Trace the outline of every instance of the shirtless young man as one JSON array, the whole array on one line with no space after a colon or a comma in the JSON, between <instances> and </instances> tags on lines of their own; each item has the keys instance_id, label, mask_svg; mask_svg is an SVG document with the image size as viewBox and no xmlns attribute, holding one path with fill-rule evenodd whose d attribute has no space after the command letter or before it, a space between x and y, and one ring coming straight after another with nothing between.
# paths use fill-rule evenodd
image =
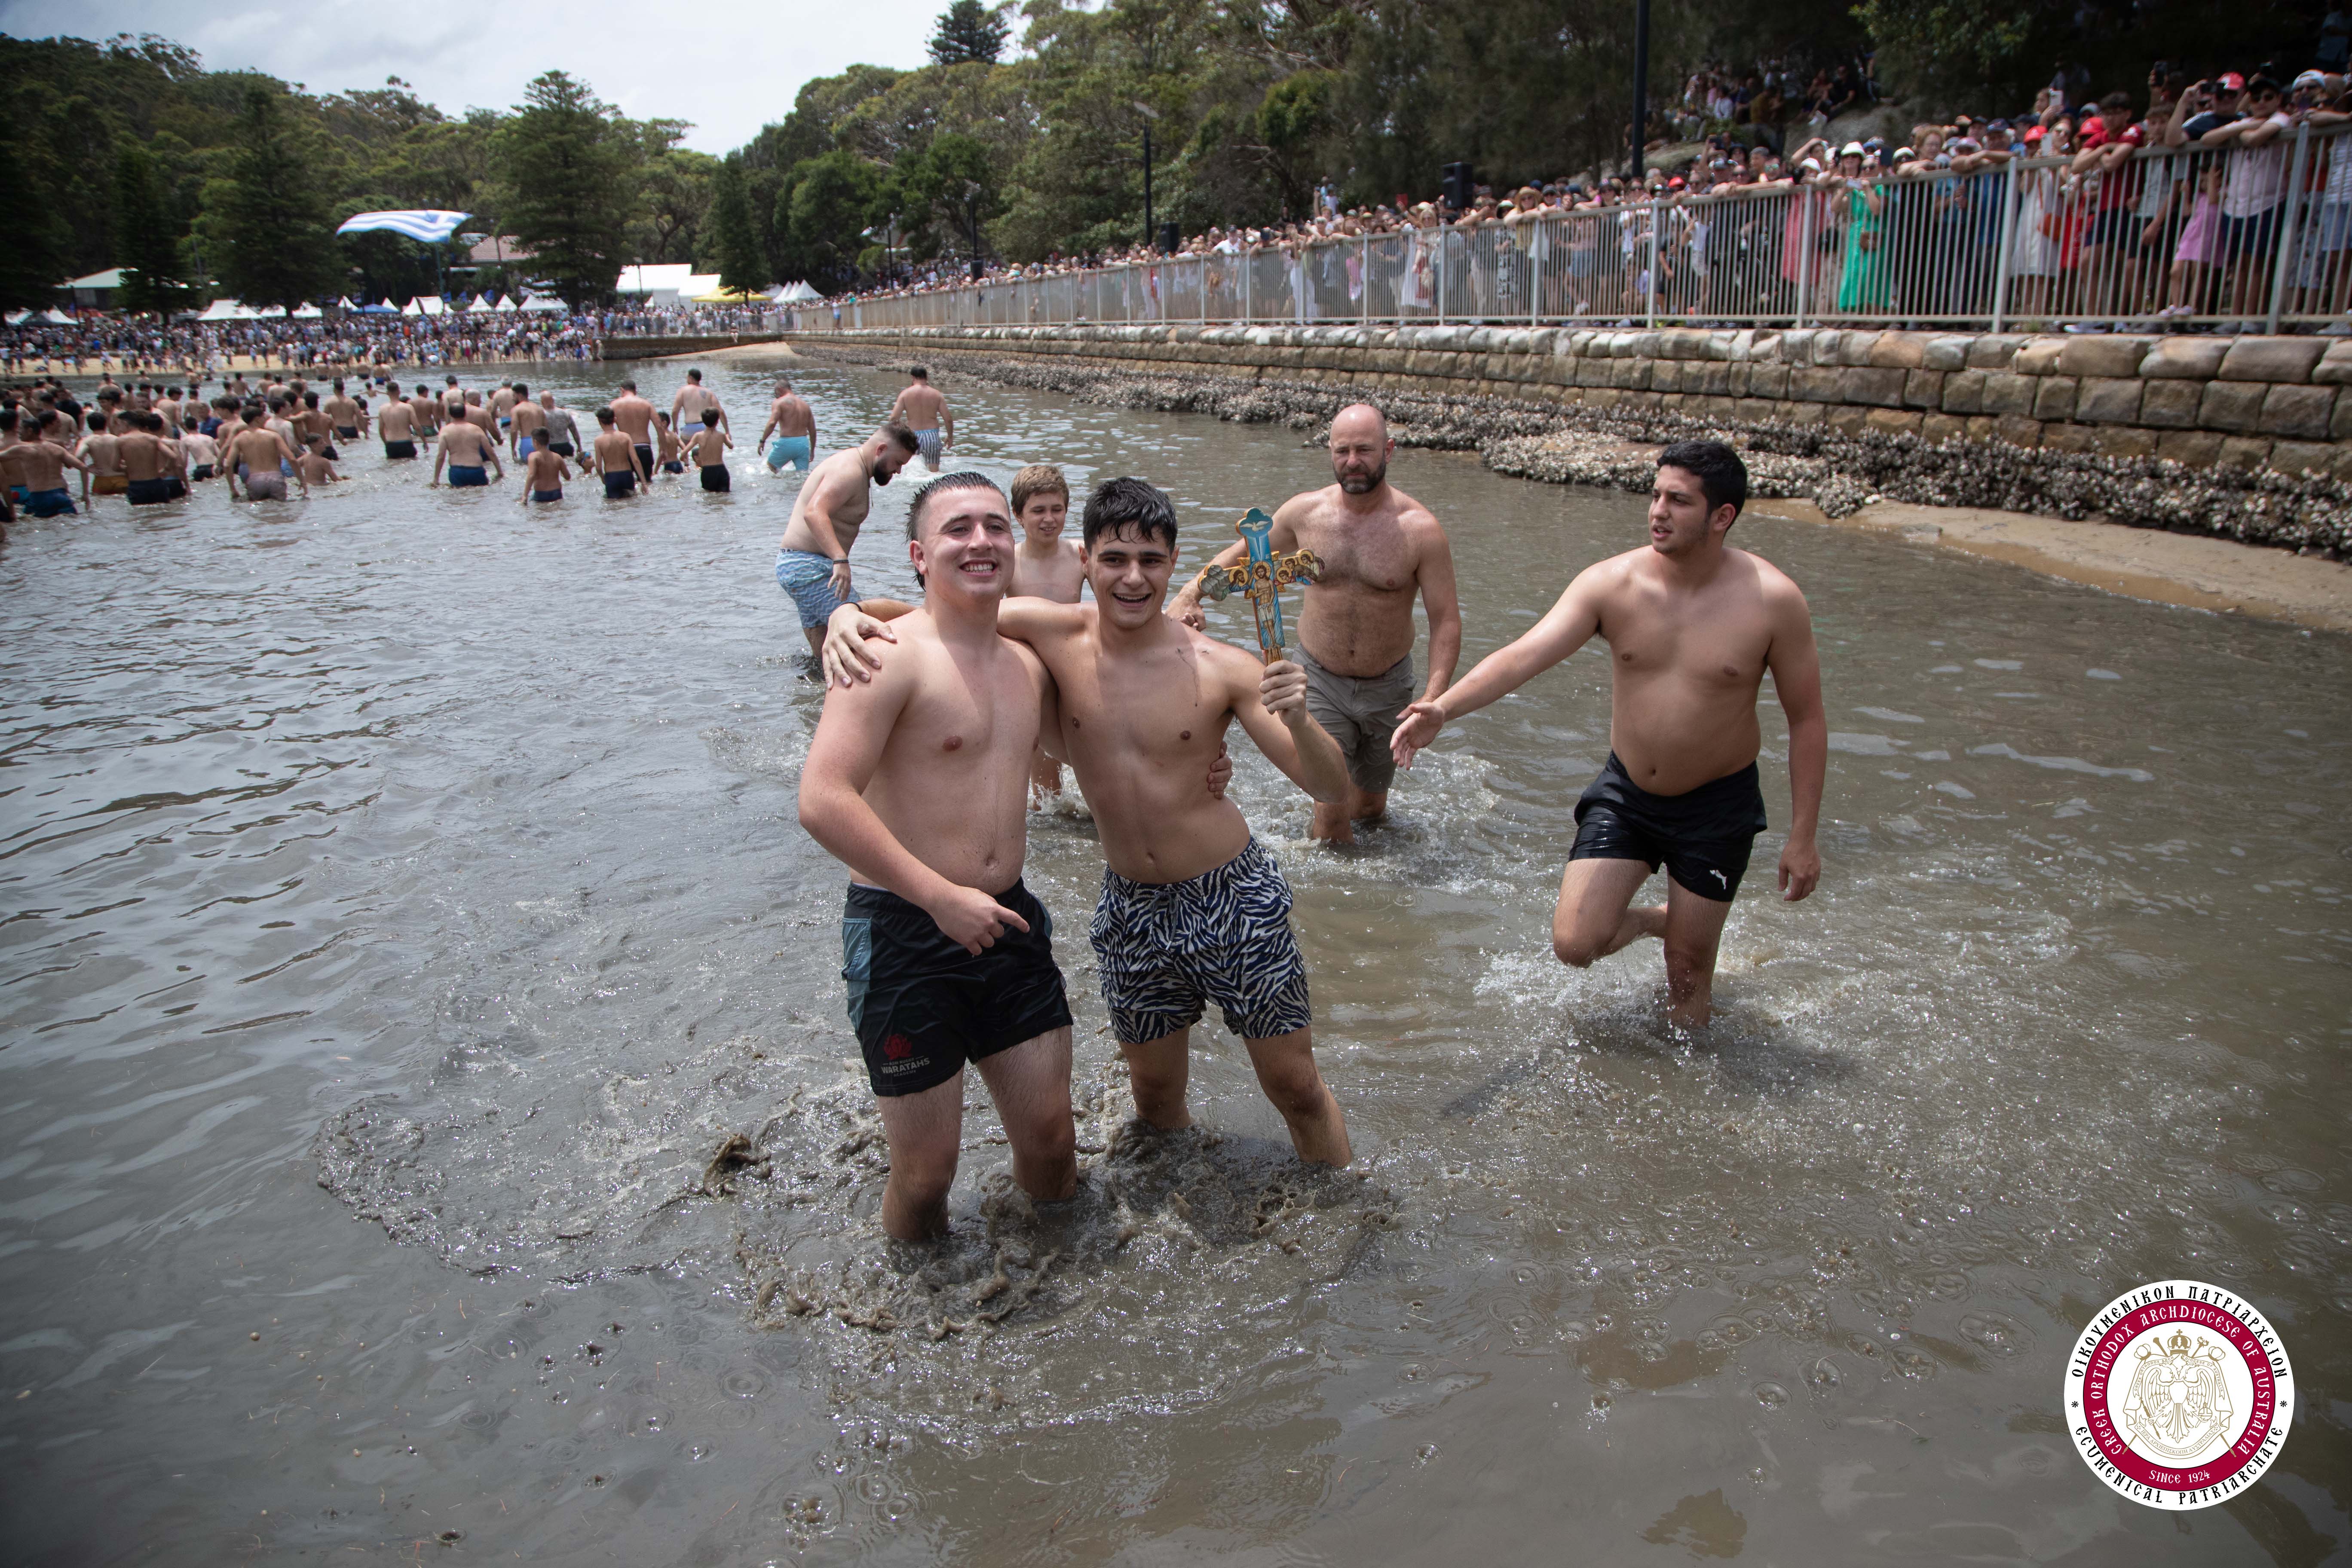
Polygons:
<instances>
[{"instance_id":1,"label":"shirtless young man","mask_svg":"<svg viewBox=\"0 0 2352 1568\"><path fill-rule=\"evenodd\" d=\"M396 384L388 387L386 403L377 421L385 458L394 460L414 459L417 454L416 441L417 417L414 405L402 399Z\"/></svg>"},{"instance_id":2,"label":"shirtless young man","mask_svg":"<svg viewBox=\"0 0 2352 1568\"><path fill-rule=\"evenodd\" d=\"M614 408L605 405L595 412L600 432L593 443L592 458L595 471L601 476L607 499L621 499L635 493L640 483L650 484L650 470L644 467L644 448L634 444L627 435L618 430Z\"/></svg>"},{"instance_id":3,"label":"shirtless young man","mask_svg":"<svg viewBox=\"0 0 2352 1568\"><path fill-rule=\"evenodd\" d=\"M711 492L728 492L731 488L731 479L723 455L733 444L721 421L700 426L692 437L693 456L699 471L701 489Z\"/></svg>"},{"instance_id":4,"label":"shirtless young man","mask_svg":"<svg viewBox=\"0 0 2352 1568\"><path fill-rule=\"evenodd\" d=\"M214 478L217 472L219 447L214 437L205 433L194 415L185 416L180 439L191 482L201 482Z\"/></svg>"},{"instance_id":5,"label":"shirtless young man","mask_svg":"<svg viewBox=\"0 0 2352 1568\"><path fill-rule=\"evenodd\" d=\"M1707 1022L1717 944L1757 835L1767 826L1756 761L1762 741L1755 707L1768 669L1789 725L1792 819L1777 873L1782 898L1794 902L1813 891L1822 869L1815 837L1827 762L1818 658L1806 602L1795 584L1765 560L1724 543L1748 494L1745 465L1723 443L1691 440L1663 450L1648 515L1650 544L1584 569L1535 627L1485 659L1447 693L1412 704L1392 742L1397 761L1408 765L1449 721L1486 706L1573 654L1597 633L1610 645L1612 668L1612 755L1577 805L1578 828L1553 920L1553 951L1563 962L1580 969L1643 936L1663 938L1671 1020L1686 1028ZM1633 896L1663 859L1670 879L1664 906L1628 908Z\"/></svg>"},{"instance_id":6,"label":"shirtless young man","mask_svg":"<svg viewBox=\"0 0 2352 1568\"><path fill-rule=\"evenodd\" d=\"M236 499L240 482L247 501L288 499L288 469L292 468L295 453L284 436L266 424L263 405L250 402L244 409L245 425L226 442L224 458L232 500Z\"/></svg>"},{"instance_id":7,"label":"shirtless young man","mask_svg":"<svg viewBox=\"0 0 2352 1568\"><path fill-rule=\"evenodd\" d=\"M953 442L953 419L943 395L929 384L927 367L918 364L908 369L909 384L898 395L887 417L888 423L904 425L914 432L926 467L934 473L939 470L942 451Z\"/></svg>"},{"instance_id":8,"label":"shirtless young man","mask_svg":"<svg viewBox=\"0 0 2352 1568\"><path fill-rule=\"evenodd\" d=\"M826 622L833 611L850 599L852 574L847 556L869 511L872 484L887 484L917 452L916 437L903 425L887 424L856 447L831 456L816 466L799 491L781 545L774 571L780 587L793 600L812 656L821 653Z\"/></svg>"},{"instance_id":9,"label":"shirtless young man","mask_svg":"<svg viewBox=\"0 0 2352 1568\"><path fill-rule=\"evenodd\" d=\"M531 456L545 426L545 412L529 398L526 385L520 382L514 384L515 400L506 415L510 449L519 460Z\"/></svg>"},{"instance_id":10,"label":"shirtless young man","mask_svg":"<svg viewBox=\"0 0 2352 1568\"><path fill-rule=\"evenodd\" d=\"M610 405L618 427L638 449L642 468L649 477L654 468L653 426L655 409L650 401L639 395L634 380L624 380L621 384L621 395L614 399Z\"/></svg>"},{"instance_id":11,"label":"shirtless young man","mask_svg":"<svg viewBox=\"0 0 2352 1568\"><path fill-rule=\"evenodd\" d=\"M77 514L76 505L63 477L68 466L82 473L86 483L89 465L83 458L62 444L65 418L56 408L43 409L28 436L22 427L28 416L19 415L19 441L6 448L7 478L25 491L22 505L26 515L38 518Z\"/></svg>"},{"instance_id":12,"label":"shirtless young man","mask_svg":"<svg viewBox=\"0 0 2352 1568\"><path fill-rule=\"evenodd\" d=\"M1009 494L1014 518L1024 535L1013 561L1013 595L1077 604L1085 579L1085 552L1074 542L1062 538L1069 502L1068 484L1058 467L1040 464L1025 467L1015 475ZM1063 794L1060 763L1041 749L1032 759L1033 806Z\"/></svg>"},{"instance_id":13,"label":"shirtless young man","mask_svg":"<svg viewBox=\"0 0 2352 1568\"><path fill-rule=\"evenodd\" d=\"M503 465L497 446L487 432L469 418L458 418L445 427L429 484L438 485L446 464L451 488L484 487L489 483L488 471L494 468L499 480L503 480Z\"/></svg>"},{"instance_id":14,"label":"shirtless young man","mask_svg":"<svg viewBox=\"0 0 2352 1568\"><path fill-rule=\"evenodd\" d=\"M1261 666L1256 656L1209 637L1160 613L1175 560L1176 518L1167 497L1140 479L1114 479L1095 489L1081 524L1094 603L1007 602L997 625L1034 649L1055 681L1063 750L1093 811L1108 864L1091 932L1104 994L1143 1121L1166 1131L1188 1126L1189 1033L1213 998L1249 1051L1261 1088L1286 1121L1300 1160L1345 1166L1351 1155L1342 1114L1313 1060L1307 973L1288 919L1292 895L1279 868L1235 806L1192 785L1236 719L1265 755L1314 798L1342 800L1348 781L1341 750L1306 710L1306 671L1285 659ZM877 662L887 674L900 656L877 654L863 638L892 635L876 616L908 608L876 600L835 613L824 654L829 681L861 682Z\"/></svg>"},{"instance_id":15,"label":"shirtless young man","mask_svg":"<svg viewBox=\"0 0 2352 1568\"><path fill-rule=\"evenodd\" d=\"M176 445L165 441L161 416L151 412L131 415L132 428L119 438L119 454L127 483L126 499L131 506L160 505L175 498L173 488L180 456ZM179 493L185 494L183 484Z\"/></svg>"},{"instance_id":16,"label":"shirtless young man","mask_svg":"<svg viewBox=\"0 0 2352 1568\"><path fill-rule=\"evenodd\" d=\"M682 437L692 437L708 426L724 427L726 420L718 397L702 385L701 373L698 368L687 371L687 382L675 395L670 412L673 422Z\"/></svg>"},{"instance_id":17,"label":"shirtless young man","mask_svg":"<svg viewBox=\"0 0 2352 1568\"><path fill-rule=\"evenodd\" d=\"M772 473L779 473L788 463L803 473L807 472L814 453L816 432L814 416L809 405L793 392L788 381L778 380L770 413L755 445L764 450L766 463Z\"/></svg>"},{"instance_id":18,"label":"shirtless young man","mask_svg":"<svg viewBox=\"0 0 2352 1568\"><path fill-rule=\"evenodd\" d=\"M444 423L445 406L429 393L420 381L414 388L407 403L415 418L415 427L419 437L429 441L436 436Z\"/></svg>"},{"instance_id":19,"label":"shirtless young man","mask_svg":"<svg viewBox=\"0 0 2352 1568\"><path fill-rule=\"evenodd\" d=\"M122 471L119 451L120 437L110 431L115 417L108 412L93 411L87 416L88 432L81 440L79 453L84 461L82 484L84 506L88 506L92 497L124 494L128 481Z\"/></svg>"},{"instance_id":20,"label":"shirtless young man","mask_svg":"<svg viewBox=\"0 0 2352 1568\"><path fill-rule=\"evenodd\" d=\"M332 380L331 395L321 403L321 409L331 421L336 439L347 447L357 441L366 433L366 416L360 405L346 394L344 381L339 377Z\"/></svg>"},{"instance_id":21,"label":"shirtless young man","mask_svg":"<svg viewBox=\"0 0 2352 1568\"><path fill-rule=\"evenodd\" d=\"M901 623L900 647L877 679L830 689L801 774L800 823L851 871L842 928L850 1014L883 1121L890 1157L881 1219L890 1237L917 1241L943 1234L961 1142L963 1069L968 1061L986 1081L1012 1148L1013 1178L1034 1200L1060 1201L1076 1194L1075 1131L1069 1100L1072 1021L1045 910L1023 885L1027 763L1053 705L1052 686L1036 654L997 635L997 614L1010 574L1011 530L1001 495L987 482L925 490L910 511L910 558L927 585L923 605Z\"/></svg>"},{"instance_id":22,"label":"shirtless young man","mask_svg":"<svg viewBox=\"0 0 2352 1568\"><path fill-rule=\"evenodd\" d=\"M1307 671L1309 710L1348 754L1350 785L1344 804L1317 806L1310 835L1337 843L1353 843L1355 822L1379 819L1385 812L1395 769L1388 741L1416 690L1412 663L1415 592L1421 596L1429 622L1429 671L1419 699L1432 700L1448 689L1458 659L1463 628L1448 536L1429 510L1386 481L1393 447L1380 410L1361 403L1342 410L1333 420L1328 441L1335 484L1293 497L1276 512L1270 541L1277 552L1310 548L1324 563L1324 575L1305 589L1297 634L1298 661ZM1197 577L1177 595L1171 612L1195 626L1203 626ZM1239 561L1245 548L1237 542L1214 557L1219 565Z\"/></svg>"}]
</instances>

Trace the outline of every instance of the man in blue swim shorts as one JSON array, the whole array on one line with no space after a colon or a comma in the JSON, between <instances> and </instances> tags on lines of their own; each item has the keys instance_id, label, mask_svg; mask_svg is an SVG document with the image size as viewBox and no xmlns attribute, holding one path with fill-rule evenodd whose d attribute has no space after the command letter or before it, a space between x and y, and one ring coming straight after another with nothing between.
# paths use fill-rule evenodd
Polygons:
<instances>
[{"instance_id":1,"label":"man in blue swim shorts","mask_svg":"<svg viewBox=\"0 0 2352 1568\"><path fill-rule=\"evenodd\" d=\"M793 393L788 381L778 381L769 416L756 444L765 448L767 465L772 473L779 472L788 464L803 473L807 471L813 459L816 431L814 414L808 404Z\"/></svg>"},{"instance_id":2,"label":"man in blue swim shorts","mask_svg":"<svg viewBox=\"0 0 2352 1568\"><path fill-rule=\"evenodd\" d=\"M886 424L857 447L834 455L816 466L800 489L774 568L779 584L794 602L812 656L821 649L827 616L852 595L849 552L868 514L872 485L886 484L916 455L915 435L902 425Z\"/></svg>"},{"instance_id":3,"label":"man in blue swim shorts","mask_svg":"<svg viewBox=\"0 0 2352 1568\"><path fill-rule=\"evenodd\" d=\"M445 464L451 488L486 487L489 481L487 470L494 468L502 481L503 468L495 442L477 423L462 419L446 426L437 449L431 483L438 485Z\"/></svg>"},{"instance_id":4,"label":"man in blue swim shorts","mask_svg":"<svg viewBox=\"0 0 2352 1568\"><path fill-rule=\"evenodd\" d=\"M909 382L895 401L889 416L891 423L902 423L913 431L927 468L934 473L939 469L944 447L953 445L953 420L945 398L929 381L927 366L916 365L908 369Z\"/></svg>"}]
</instances>

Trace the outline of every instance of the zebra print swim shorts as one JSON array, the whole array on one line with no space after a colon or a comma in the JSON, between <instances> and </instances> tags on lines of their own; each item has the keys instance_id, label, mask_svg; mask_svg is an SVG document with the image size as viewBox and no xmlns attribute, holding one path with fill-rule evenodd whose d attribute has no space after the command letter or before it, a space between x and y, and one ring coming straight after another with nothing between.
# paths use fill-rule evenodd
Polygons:
<instances>
[{"instance_id":1,"label":"zebra print swim shorts","mask_svg":"<svg viewBox=\"0 0 2352 1568\"><path fill-rule=\"evenodd\" d=\"M1229 1029L1245 1039L1272 1038L1308 1026L1311 1017L1306 967L1290 924L1291 892L1275 858L1254 837L1235 858L1197 877L1171 885L1137 882L1107 869L1090 933L1103 991L1117 1037L1124 1044L1146 1043L1189 1026L1202 1017L1207 1001L1215 1000Z\"/></svg>"}]
</instances>

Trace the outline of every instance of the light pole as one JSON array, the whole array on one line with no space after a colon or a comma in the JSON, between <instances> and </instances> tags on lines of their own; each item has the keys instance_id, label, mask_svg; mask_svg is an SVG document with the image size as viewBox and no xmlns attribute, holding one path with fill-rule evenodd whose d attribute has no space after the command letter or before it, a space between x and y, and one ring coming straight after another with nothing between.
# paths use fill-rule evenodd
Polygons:
<instances>
[{"instance_id":1,"label":"light pole","mask_svg":"<svg viewBox=\"0 0 2352 1568\"><path fill-rule=\"evenodd\" d=\"M1147 253L1150 250L1154 242L1152 184L1152 159L1151 125L1159 117L1159 112L1150 105L1137 100L1132 106L1144 119L1142 140L1144 182L1144 238Z\"/></svg>"},{"instance_id":2,"label":"light pole","mask_svg":"<svg viewBox=\"0 0 2352 1568\"><path fill-rule=\"evenodd\" d=\"M1636 23L1631 167L1633 178L1638 183L1644 174L1643 159L1646 131L1647 93L1646 85L1649 35L1649 0L1636 0Z\"/></svg>"}]
</instances>

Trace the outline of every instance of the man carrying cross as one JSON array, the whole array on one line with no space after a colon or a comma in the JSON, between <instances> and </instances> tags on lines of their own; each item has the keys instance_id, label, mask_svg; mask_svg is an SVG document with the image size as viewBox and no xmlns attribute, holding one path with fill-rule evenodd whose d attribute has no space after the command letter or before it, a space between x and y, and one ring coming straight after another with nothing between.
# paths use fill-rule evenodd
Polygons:
<instances>
[{"instance_id":1,"label":"man carrying cross","mask_svg":"<svg viewBox=\"0 0 2352 1568\"><path fill-rule=\"evenodd\" d=\"M1307 672L1307 709L1341 746L1348 758L1350 787L1345 801L1316 807L1309 836L1341 845L1354 842L1354 824L1383 818L1395 770L1389 742L1408 702L1433 700L1448 689L1459 655L1463 626L1447 532L1425 506L1389 483L1386 472L1395 447L1379 409L1356 403L1334 416L1328 439L1334 484L1292 497L1274 512L1270 542L1277 552L1307 547L1325 568L1304 594L1297 631L1298 660ZM1415 595L1426 610L1430 636L1426 682L1416 682L1412 664ZM1176 595L1170 613L1204 630L1200 605L1204 581L1186 584ZM1239 558L1239 546L1227 546L1212 564L1232 566Z\"/></svg>"},{"instance_id":2,"label":"man carrying cross","mask_svg":"<svg viewBox=\"0 0 2352 1568\"><path fill-rule=\"evenodd\" d=\"M1213 998L1248 1049L1262 1089L1284 1118L1301 1160L1345 1166L1351 1156L1343 1118L1313 1058L1307 971L1288 921L1292 896L1278 866L1230 801L1202 797L1196 784L1236 718L1265 756L1318 802L1343 800L1348 778L1340 748L1305 710L1306 673L1269 639L1264 662L1161 614L1175 560L1176 518L1166 496L1139 479L1114 479L1097 488L1081 514L1086 568L1095 602L1068 605L1025 597L1004 602L997 629L1033 647L1059 689L1060 740L1097 825L1108 864L1091 935L1114 1031L1129 1064L1139 1117L1161 1130L1188 1127L1189 1034ZM882 658L866 638L897 641L883 622L912 607L870 599L834 612L823 654L829 681L866 681Z\"/></svg>"}]
</instances>

